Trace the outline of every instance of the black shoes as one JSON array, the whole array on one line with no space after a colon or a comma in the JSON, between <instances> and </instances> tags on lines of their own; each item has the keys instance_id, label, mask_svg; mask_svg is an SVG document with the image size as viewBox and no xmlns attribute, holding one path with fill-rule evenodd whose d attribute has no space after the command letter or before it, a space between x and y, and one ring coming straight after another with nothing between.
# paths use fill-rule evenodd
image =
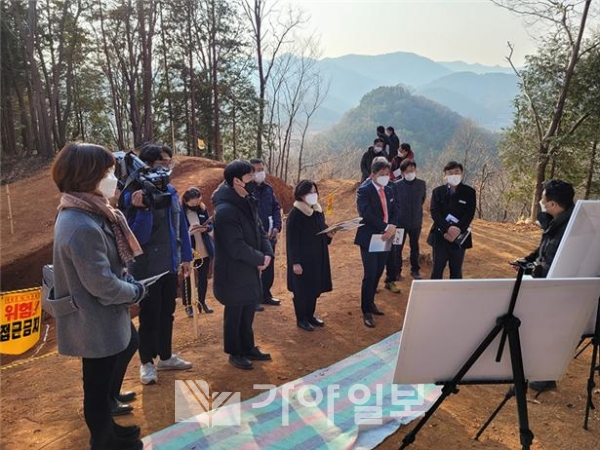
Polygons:
<instances>
[{"instance_id":1,"label":"black shoes","mask_svg":"<svg viewBox=\"0 0 600 450\"><path fill-rule=\"evenodd\" d=\"M214 310L207 305L206 302L205 303L201 303L201 307L204 312L205 313L209 314L214 312Z\"/></svg>"},{"instance_id":2,"label":"black shoes","mask_svg":"<svg viewBox=\"0 0 600 450\"><path fill-rule=\"evenodd\" d=\"M420 280L422 279L422 277L418 271L411 271L411 275L413 279Z\"/></svg>"},{"instance_id":3,"label":"black shoes","mask_svg":"<svg viewBox=\"0 0 600 450\"><path fill-rule=\"evenodd\" d=\"M369 313L365 314L364 313L363 319L364 325L369 328L375 328L375 325L371 314Z\"/></svg>"},{"instance_id":4,"label":"black shoes","mask_svg":"<svg viewBox=\"0 0 600 450\"><path fill-rule=\"evenodd\" d=\"M304 319L305 320L301 320L297 321L297 326L302 329L309 332L315 331L312 325L306 320Z\"/></svg>"},{"instance_id":5,"label":"black shoes","mask_svg":"<svg viewBox=\"0 0 600 450\"><path fill-rule=\"evenodd\" d=\"M251 370L253 369L253 365L251 361L247 358L243 356L237 355L230 355L229 357L229 361L234 367L245 370Z\"/></svg>"},{"instance_id":6,"label":"black shoes","mask_svg":"<svg viewBox=\"0 0 600 450\"><path fill-rule=\"evenodd\" d=\"M131 439L135 440L139 439L141 434L141 430L139 426L135 425L129 426L122 426L118 424L113 422L113 428L115 436L119 438L126 439Z\"/></svg>"},{"instance_id":7,"label":"black shoes","mask_svg":"<svg viewBox=\"0 0 600 450\"><path fill-rule=\"evenodd\" d=\"M132 439L129 439L117 437L113 437L108 439L103 442L98 442L93 439L90 439L90 450L142 450L144 446L142 441L136 438Z\"/></svg>"},{"instance_id":8,"label":"black shoes","mask_svg":"<svg viewBox=\"0 0 600 450\"><path fill-rule=\"evenodd\" d=\"M127 403L133 401L136 397L136 393L133 391L124 391L126 392L122 392L115 398L119 401L123 403Z\"/></svg>"},{"instance_id":9,"label":"black shoes","mask_svg":"<svg viewBox=\"0 0 600 450\"><path fill-rule=\"evenodd\" d=\"M373 305L371 309L371 313L376 315L381 316L385 315L385 313L380 310L374 305Z\"/></svg>"},{"instance_id":10,"label":"black shoes","mask_svg":"<svg viewBox=\"0 0 600 450\"><path fill-rule=\"evenodd\" d=\"M537 381L533 382L530 382L528 387L540 393L551 390L555 390L557 389L557 385L556 381Z\"/></svg>"},{"instance_id":11,"label":"black shoes","mask_svg":"<svg viewBox=\"0 0 600 450\"><path fill-rule=\"evenodd\" d=\"M249 360L264 361L270 360L272 359L270 354L261 352L258 347L254 347L250 352L243 356Z\"/></svg>"},{"instance_id":12,"label":"black shoes","mask_svg":"<svg viewBox=\"0 0 600 450\"><path fill-rule=\"evenodd\" d=\"M119 416L128 414L132 412L134 408L130 405L123 403L116 399L112 399L114 400L111 403L111 415L114 416Z\"/></svg>"},{"instance_id":13,"label":"black shoes","mask_svg":"<svg viewBox=\"0 0 600 450\"><path fill-rule=\"evenodd\" d=\"M260 312L264 311L264 307L260 304L256 304L255 307L255 311Z\"/></svg>"},{"instance_id":14,"label":"black shoes","mask_svg":"<svg viewBox=\"0 0 600 450\"><path fill-rule=\"evenodd\" d=\"M307 321L310 325L318 327L323 327L324 325L324 321L316 317L311 317L313 318L309 318Z\"/></svg>"},{"instance_id":15,"label":"black shoes","mask_svg":"<svg viewBox=\"0 0 600 450\"><path fill-rule=\"evenodd\" d=\"M276 306L280 306L281 302L280 300L274 298L270 298L268 299L264 299L262 303L268 305Z\"/></svg>"}]
</instances>

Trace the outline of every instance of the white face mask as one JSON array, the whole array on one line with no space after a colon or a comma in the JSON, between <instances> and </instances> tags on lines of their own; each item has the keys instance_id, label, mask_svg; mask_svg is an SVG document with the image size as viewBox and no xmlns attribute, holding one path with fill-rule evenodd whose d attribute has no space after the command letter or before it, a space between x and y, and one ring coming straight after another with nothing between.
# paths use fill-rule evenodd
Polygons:
<instances>
[{"instance_id":1,"label":"white face mask","mask_svg":"<svg viewBox=\"0 0 600 450\"><path fill-rule=\"evenodd\" d=\"M304 198L305 201L308 205L313 206L317 204L318 202L318 194L316 193L308 193Z\"/></svg>"},{"instance_id":2,"label":"white face mask","mask_svg":"<svg viewBox=\"0 0 600 450\"><path fill-rule=\"evenodd\" d=\"M407 181L413 181L415 178L416 180L416 172L409 172L404 174L404 179Z\"/></svg>"},{"instance_id":3,"label":"white face mask","mask_svg":"<svg viewBox=\"0 0 600 450\"><path fill-rule=\"evenodd\" d=\"M259 184L264 182L266 178L266 173L263 169L263 171L259 171L254 173L254 180Z\"/></svg>"},{"instance_id":4,"label":"white face mask","mask_svg":"<svg viewBox=\"0 0 600 450\"><path fill-rule=\"evenodd\" d=\"M447 178L447 182L452 186L456 186L460 184L462 180L462 176L460 175L449 175L445 178Z\"/></svg>"},{"instance_id":5,"label":"white face mask","mask_svg":"<svg viewBox=\"0 0 600 450\"><path fill-rule=\"evenodd\" d=\"M383 148L381 147L375 146L374 148L374 152L377 153L377 154L382 152Z\"/></svg>"},{"instance_id":6,"label":"white face mask","mask_svg":"<svg viewBox=\"0 0 600 450\"><path fill-rule=\"evenodd\" d=\"M541 212L547 212L546 208L546 204L542 201L540 200L539 204L540 206Z\"/></svg>"},{"instance_id":7,"label":"white face mask","mask_svg":"<svg viewBox=\"0 0 600 450\"><path fill-rule=\"evenodd\" d=\"M376 178L376 183L383 187L387 186L388 182L389 184L390 176L386 175L384 176L380 176Z\"/></svg>"},{"instance_id":8,"label":"white face mask","mask_svg":"<svg viewBox=\"0 0 600 450\"><path fill-rule=\"evenodd\" d=\"M118 184L118 180L115 176L113 170L110 170L104 178L100 182L97 189L101 192L104 197L109 198L113 197L117 188Z\"/></svg>"}]
</instances>

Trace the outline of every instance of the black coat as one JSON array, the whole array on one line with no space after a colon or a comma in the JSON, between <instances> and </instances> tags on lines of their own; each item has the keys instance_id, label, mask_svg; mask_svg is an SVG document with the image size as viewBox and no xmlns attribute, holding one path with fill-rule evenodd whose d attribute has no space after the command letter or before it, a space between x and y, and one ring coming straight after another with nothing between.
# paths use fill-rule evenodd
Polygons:
<instances>
[{"instance_id":1,"label":"black coat","mask_svg":"<svg viewBox=\"0 0 600 450\"><path fill-rule=\"evenodd\" d=\"M263 264L265 255L273 256L272 248L260 223L257 212L256 201L251 196L241 197L227 183L222 183L214 193L212 199L215 206L214 228L215 246L215 259L213 289L215 296L219 302L225 305L243 305L257 303L263 298L261 278L258 268Z\"/></svg>"},{"instance_id":2,"label":"black coat","mask_svg":"<svg viewBox=\"0 0 600 450\"><path fill-rule=\"evenodd\" d=\"M361 182L364 182L371 174L371 168L374 158L380 156L387 158L387 153L384 149L379 153L375 153L373 145L362 155L360 166L361 168Z\"/></svg>"},{"instance_id":3,"label":"black coat","mask_svg":"<svg viewBox=\"0 0 600 450\"><path fill-rule=\"evenodd\" d=\"M399 180L392 183L394 190L395 200L397 212L398 227L406 229L414 229L421 228L423 219L423 205L426 198L426 182L417 178L411 182L404 179Z\"/></svg>"},{"instance_id":4,"label":"black coat","mask_svg":"<svg viewBox=\"0 0 600 450\"><path fill-rule=\"evenodd\" d=\"M447 231L449 227L453 225L458 227L462 232L466 232L470 226L475 214L476 208L476 191L470 186L460 183L456 188L453 194L448 185L443 185L435 188L432 193L430 207L430 211L433 224L427 242L434 246L438 243L444 244L448 243L443 236ZM472 235L469 235L461 247L466 249L472 247ZM453 223L447 220L449 213L457 219L459 223Z\"/></svg>"},{"instance_id":5,"label":"black coat","mask_svg":"<svg viewBox=\"0 0 600 450\"><path fill-rule=\"evenodd\" d=\"M309 210L309 206L302 202L296 202L287 218L286 225L287 267L287 280L288 290L294 293L297 298L306 299L319 297L321 293L332 291L331 271L328 247L331 240L326 234L317 235L318 232L324 230L327 226L322 212L315 211L309 216L299 209ZM302 264L303 272L300 276L293 273L293 264Z\"/></svg>"},{"instance_id":6,"label":"black coat","mask_svg":"<svg viewBox=\"0 0 600 450\"><path fill-rule=\"evenodd\" d=\"M533 252L524 258L530 262L535 262L537 266L532 275L537 278L546 278L563 236L573 211L574 207L572 206L560 214L555 218L546 213L541 213L542 218L541 222L544 229L541 240L540 246Z\"/></svg>"}]
</instances>

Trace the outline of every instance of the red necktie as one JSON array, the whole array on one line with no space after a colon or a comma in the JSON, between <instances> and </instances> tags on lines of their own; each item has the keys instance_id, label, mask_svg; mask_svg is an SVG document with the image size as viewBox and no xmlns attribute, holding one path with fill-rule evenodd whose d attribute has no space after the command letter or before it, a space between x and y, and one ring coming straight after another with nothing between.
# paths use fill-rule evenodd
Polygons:
<instances>
[{"instance_id":1,"label":"red necktie","mask_svg":"<svg viewBox=\"0 0 600 450\"><path fill-rule=\"evenodd\" d=\"M388 221L387 204L385 195L384 190L383 188L378 188L379 195L382 207L383 213L383 220L387 225Z\"/></svg>"}]
</instances>

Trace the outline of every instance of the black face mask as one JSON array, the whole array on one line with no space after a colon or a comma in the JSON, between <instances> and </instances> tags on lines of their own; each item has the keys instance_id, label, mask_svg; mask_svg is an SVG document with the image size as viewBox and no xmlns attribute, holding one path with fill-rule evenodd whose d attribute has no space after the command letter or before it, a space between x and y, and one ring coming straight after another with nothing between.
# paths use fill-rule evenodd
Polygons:
<instances>
[{"instance_id":1,"label":"black face mask","mask_svg":"<svg viewBox=\"0 0 600 450\"><path fill-rule=\"evenodd\" d=\"M188 209L195 212L199 212L201 210L199 206L187 206Z\"/></svg>"},{"instance_id":2,"label":"black face mask","mask_svg":"<svg viewBox=\"0 0 600 450\"><path fill-rule=\"evenodd\" d=\"M247 183L245 183L244 188L249 195L253 195L251 194L256 190L257 184L255 181L251 181Z\"/></svg>"}]
</instances>

